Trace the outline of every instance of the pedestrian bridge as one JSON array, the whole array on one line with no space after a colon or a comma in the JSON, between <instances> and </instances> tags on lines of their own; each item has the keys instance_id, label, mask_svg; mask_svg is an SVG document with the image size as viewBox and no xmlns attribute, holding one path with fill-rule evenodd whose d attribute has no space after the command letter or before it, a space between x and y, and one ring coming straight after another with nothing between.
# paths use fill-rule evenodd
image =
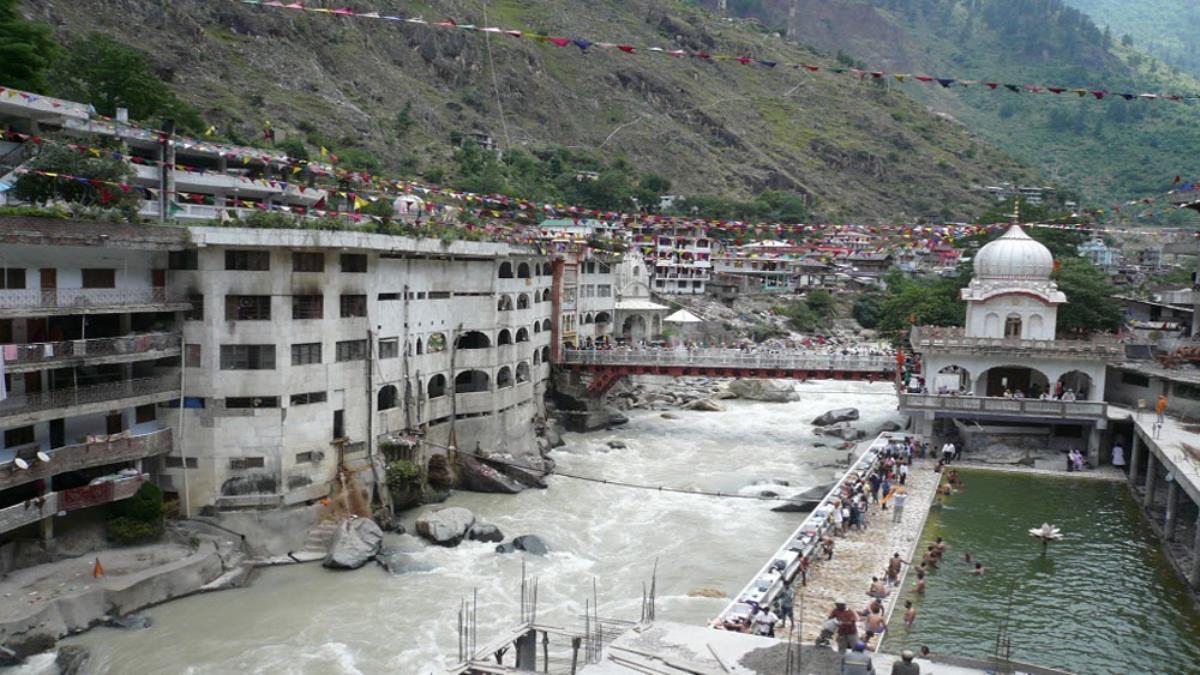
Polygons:
<instances>
[{"instance_id":1,"label":"pedestrian bridge","mask_svg":"<svg viewBox=\"0 0 1200 675\"><path fill-rule=\"evenodd\" d=\"M778 379L814 379L876 381L890 380L896 372L896 361L893 355L850 355L818 353L808 350L788 350L768 352L748 352L738 349L696 349L692 350L652 349L616 349L612 350L565 350L559 365L569 369L592 373L594 377L588 387L590 393L601 394L626 375L651 375Z\"/></svg>"}]
</instances>

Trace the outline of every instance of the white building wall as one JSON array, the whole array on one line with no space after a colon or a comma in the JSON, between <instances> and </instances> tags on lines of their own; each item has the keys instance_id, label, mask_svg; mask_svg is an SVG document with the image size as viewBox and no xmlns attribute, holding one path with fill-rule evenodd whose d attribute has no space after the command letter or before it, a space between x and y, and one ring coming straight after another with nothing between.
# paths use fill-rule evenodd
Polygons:
<instances>
[{"instance_id":1,"label":"white building wall","mask_svg":"<svg viewBox=\"0 0 1200 675\"><path fill-rule=\"evenodd\" d=\"M1055 338L1057 307L1041 300L1024 294L1004 294L994 296L984 301L967 303L966 335L972 337L1004 338L1006 321L1011 315L1021 319L1021 339L1051 340Z\"/></svg>"}]
</instances>

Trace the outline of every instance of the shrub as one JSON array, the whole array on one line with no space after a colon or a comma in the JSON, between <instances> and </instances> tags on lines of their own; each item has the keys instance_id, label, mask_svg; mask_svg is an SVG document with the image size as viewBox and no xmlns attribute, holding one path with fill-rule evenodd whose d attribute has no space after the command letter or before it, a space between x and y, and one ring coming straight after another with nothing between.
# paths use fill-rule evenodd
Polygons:
<instances>
[{"instance_id":1,"label":"shrub","mask_svg":"<svg viewBox=\"0 0 1200 675\"><path fill-rule=\"evenodd\" d=\"M163 532L163 517L165 513L164 497L162 490L152 483L147 482L142 484L134 495L130 498L112 503L108 508L107 534L110 540L120 544L135 544L156 540Z\"/></svg>"},{"instance_id":2,"label":"shrub","mask_svg":"<svg viewBox=\"0 0 1200 675\"><path fill-rule=\"evenodd\" d=\"M386 471L387 482L390 488L397 490L402 490L406 488L419 483L421 479L421 474L420 467L415 463L408 460L401 459L390 462L387 466Z\"/></svg>"}]
</instances>

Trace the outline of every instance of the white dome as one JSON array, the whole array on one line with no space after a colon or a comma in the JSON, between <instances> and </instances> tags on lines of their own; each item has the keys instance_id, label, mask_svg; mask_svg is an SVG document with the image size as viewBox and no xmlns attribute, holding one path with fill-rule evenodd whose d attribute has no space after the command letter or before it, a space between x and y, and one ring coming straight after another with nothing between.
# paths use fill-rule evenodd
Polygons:
<instances>
[{"instance_id":1,"label":"white dome","mask_svg":"<svg viewBox=\"0 0 1200 675\"><path fill-rule=\"evenodd\" d=\"M1014 225L1004 235L981 248L974 258L974 270L977 277L997 278L1048 279L1053 271L1053 256L1045 246L1031 238L1018 226Z\"/></svg>"}]
</instances>

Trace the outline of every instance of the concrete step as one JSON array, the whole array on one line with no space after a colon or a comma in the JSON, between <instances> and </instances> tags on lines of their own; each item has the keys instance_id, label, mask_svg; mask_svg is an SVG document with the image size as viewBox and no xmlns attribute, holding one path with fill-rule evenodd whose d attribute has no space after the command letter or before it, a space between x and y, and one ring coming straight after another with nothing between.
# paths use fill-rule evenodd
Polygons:
<instances>
[{"instance_id":1,"label":"concrete step","mask_svg":"<svg viewBox=\"0 0 1200 675\"><path fill-rule=\"evenodd\" d=\"M306 539L300 550L305 552L325 554L331 545L334 533L338 524L334 521L324 521L309 529Z\"/></svg>"}]
</instances>

